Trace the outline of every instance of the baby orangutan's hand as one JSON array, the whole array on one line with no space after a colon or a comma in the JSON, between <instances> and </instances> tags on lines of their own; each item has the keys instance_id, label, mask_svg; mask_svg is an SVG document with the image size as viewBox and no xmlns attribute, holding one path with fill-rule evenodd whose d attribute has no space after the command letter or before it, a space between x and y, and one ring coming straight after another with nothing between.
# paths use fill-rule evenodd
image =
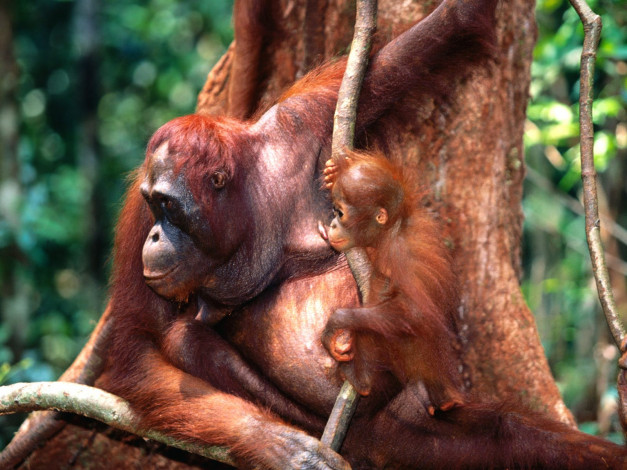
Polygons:
<instances>
[{"instance_id":1,"label":"baby orangutan's hand","mask_svg":"<svg viewBox=\"0 0 627 470\"><path fill-rule=\"evenodd\" d=\"M338 171L338 165L332 160L334 159L330 159L326 161L324 171L323 169L324 181L324 187L329 190L332 190L334 184L336 180Z\"/></svg>"}]
</instances>

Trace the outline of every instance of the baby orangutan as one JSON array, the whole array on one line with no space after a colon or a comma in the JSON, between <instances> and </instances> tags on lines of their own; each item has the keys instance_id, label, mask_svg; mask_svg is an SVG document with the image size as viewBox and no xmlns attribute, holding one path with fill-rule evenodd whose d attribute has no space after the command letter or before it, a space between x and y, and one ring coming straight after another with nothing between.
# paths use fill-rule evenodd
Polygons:
<instances>
[{"instance_id":1,"label":"baby orangutan","mask_svg":"<svg viewBox=\"0 0 627 470\"><path fill-rule=\"evenodd\" d=\"M340 162L328 161L324 171L326 188L331 189L334 217L329 227L319 225L320 233L335 250L344 252L354 247L364 247L372 266L369 297L363 307L338 309L329 318L322 341L330 353L340 364L341 374L363 395L368 395L379 374L390 372L403 384L413 384L430 414L448 410L464 402L459 346L453 314L457 304L456 286L450 254L444 243L438 224L425 208L419 206L417 196L404 181L400 171L381 154L352 153Z\"/></svg>"}]
</instances>

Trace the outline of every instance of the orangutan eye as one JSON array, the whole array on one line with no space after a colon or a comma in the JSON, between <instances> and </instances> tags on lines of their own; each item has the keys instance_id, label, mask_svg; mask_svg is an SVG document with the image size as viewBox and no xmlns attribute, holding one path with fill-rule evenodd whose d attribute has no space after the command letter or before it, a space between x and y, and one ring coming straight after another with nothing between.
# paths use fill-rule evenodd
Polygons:
<instances>
[{"instance_id":1,"label":"orangutan eye","mask_svg":"<svg viewBox=\"0 0 627 470\"><path fill-rule=\"evenodd\" d=\"M341 219L344 215L344 213L338 208L334 206L333 208L333 212L335 215L336 216Z\"/></svg>"}]
</instances>

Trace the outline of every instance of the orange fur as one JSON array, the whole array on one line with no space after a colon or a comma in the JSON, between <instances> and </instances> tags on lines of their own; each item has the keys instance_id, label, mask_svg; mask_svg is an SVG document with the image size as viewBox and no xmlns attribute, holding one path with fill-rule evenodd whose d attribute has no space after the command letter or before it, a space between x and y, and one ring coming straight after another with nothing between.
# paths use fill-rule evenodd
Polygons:
<instances>
[{"instance_id":1,"label":"orange fur","mask_svg":"<svg viewBox=\"0 0 627 470\"><path fill-rule=\"evenodd\" d=\"M342 371L363 394L368 393L377 373L390 370L402 383L415 383L419 381L426 387L425 407L432 410L439 409L446 410L463 401L459 351L454 314L458 301L456 293L457 282L450 253L445 245L439 225L431 214L418 203L419 197L404 179L401 170L393 165L381 154L351 152L346 160L338 162L332 183L334 197L341 195L351 216L346 215L346 231L366 248L373 268L370 298L363 308L342 309L331 315L325 334L325 344L331 349L338 349L334 343L337 330L349 329L354 335L354 359L342 366ZM389 218L372 239L364 236L374 222L373 216L379 208L384 208Z\"/></svg>"},{"instance_id":2,"label":"orange fur","mask_svg":"<svg viewBox=\"0 0 627 470\"><path fill-rule=\"evenodd\" d=\"M245 121L222 117L189 116L167 123L150 141L148 152L168 141L168 157L175 159L174 177L185 182L212 233L187 234L210 252L223 242L233 242L236 254L220 261L214 272L215 286L223 289L208 301L227 301L232 313L214 328L197 320L198 307L192 300L186 307L160 297L147 287L142 274L142 248L154 221L138 189L146 170L141 167L130 189L117 227L110 307L113 330L107 370L98 385L127 399L141 418L143 427L158 429L193 442L227 445L240 468L255 468L313 468L345 468L331 450L315 439L333 403L336 383L314 368L326 363L328 355L307 343L312 326L318 326L310 310L300 315L293 305L320 308L316 313L355 301L349 282L334 256L321 242L311 247L291 243L299 231L328 211L328 202L316 184L320 163L329 153L334 108L345 62L338 60L300 81L280 102L257 120ZM474 412L461 406L442 414L444 419L433 419L413 404L417 397L424 401L421 387L394 387L376 396L378 408L365 402L353 420L342 453L354 468L429 468L534 466L597 468L602 458L619 468L625 458L618 448L597 439L589 449L580 445L581 434L560 431L535 416L531 424L488 407ZM494 0L448 1L373 57L360 95L357 134L372 143L380 117L386 122L401 106L421 101L446 99L454 83L486 60L494 31ZM438 357L445 357L445 373L453 364L450 315L455 301L447 250L434 250L437 226L426 212L412 212L403 231L402 253L394 239L374 252L373 262L391 281L395 290L385 291L385 276L374 280L383 306L394 292L402 314L393 316L384 308L379 317L360 323L372 331L358 330L363 351L382 354L367 358L366 366L395 367L392 354L417 347L415 339L425 337L424 353L432 372L418 374L425 383L438 384ZM264 2L241 0L235 2L237 46L256 57L263 30L275 31L271 24L261 24ZM236 114L248 116L258 90L233 88L243 94ZM225 173L229 181L219 193L208 190L215 170ZM288 341L274 343L265 335L277 328L290 328ZM285 289L285 281L297 277L301 287L296 290ZM247 227L241 240L232 240L243 223ZM399 367L412 377L415 371L401 361ZM280 358L286 360L288 368L275 367ZM546 435L553 439L550 450L545 448ZM402 338L396 347L381 346ZM424 234L422 240L413 237L411 231ZM400 268L412 270L406 278Z\"/></svg>"}]
</instances>

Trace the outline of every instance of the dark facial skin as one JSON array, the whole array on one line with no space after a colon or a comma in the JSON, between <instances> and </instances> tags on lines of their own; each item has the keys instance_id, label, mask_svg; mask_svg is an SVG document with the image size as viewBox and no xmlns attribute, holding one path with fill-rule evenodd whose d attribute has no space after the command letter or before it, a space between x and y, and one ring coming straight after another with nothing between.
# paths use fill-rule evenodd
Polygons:
<instances>
[{"instance_id":1,"label":"dark facial skin","mask_svg":"<svg viewBox=\"0 0 627 470\"><path fill-rule=\"evenodd\" d=\"M193 293L198 293L197 304L199 315L205 322L212 324L220 320L229 311L214 303L209 297L202 295L202 291L214 283L212 273L219 258L220 246L210 247L207 242L212 239L210 224L207 222L186 183L184 172L175 175L173 168L176 159L169 157L166 142L147 160L145 177L141 185L141 192L154 218L154 224L147 237L142 250L143 272L147 285L160 296L178 302L189 302ZM213 191L220 192L226 183L226 176L217 171L213 179Z\"/></svg>"},{"instance_id":2,"label":"dark facial skin","mask_svg":"<svg viewBox=\"0 0 627 470\"><path fill-rule=\"evenodd\" d=\"M148 205L155 220L152 228L144 244L142 255L146 283L159 295L172 300L185 301L188 294L196 288L200 278L196 273L203 272L208 261L203 252L197 248L189 234L183 229L182 224L189 230L188 221L201 220L198 209L182 178L175 178L171 160L167 159L167 144L163 144L149 159L145 178L141 186L141 192Z\"/></svg>"},{"instance_id":3,"label":"dark facial skin","mask_svg":"<svg viewBox=\"0 0 627 470\"><path fill-rule=\"evenodd\" d=\"M349 208L341 198L334 200L333 212L334 216L327 230L327 234L329 243L336 251L345 251L355 246L354 238L346 227L346 224L350 222L352 213L349 213Z\"/></svg>"},{"instance_id":4,"label":"dark facial skin","mask_svg":"<svg viewBox=\"0 0 627 470\"><path fill-rule=\"evenodd\" d=\"M328 227L320 229L321 234L336 251L344 252L356 246L365 247L372 246L386 227L388 220L388 211L382 207L371 208L367 207L354 207L347 202L343 194L342 187L345 181L339 181L333 188L332 194L333 200L333 211L334 217Z\"/></svg>"}]
</instances>

